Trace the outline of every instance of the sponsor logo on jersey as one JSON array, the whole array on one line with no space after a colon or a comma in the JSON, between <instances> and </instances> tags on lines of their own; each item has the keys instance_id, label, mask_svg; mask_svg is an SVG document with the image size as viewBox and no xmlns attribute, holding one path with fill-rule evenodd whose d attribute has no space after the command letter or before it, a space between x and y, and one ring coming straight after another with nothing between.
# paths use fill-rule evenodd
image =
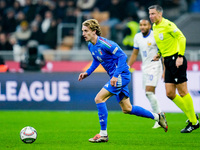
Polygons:
<instances>
[{"instance_id":1,"label":"sponsor logo on jersey","mask_svg":"<svg viewBox=\"0 0 200 150\"><path fill-rule=\"evenodd\" d=\"M104 61L100 58L102 57L97 56L97 60L98 58L99 62L103 62Z\"/></svg>"},{"instance_id":2,"label":"sponsor logo on jersey","mask_svg":"<svg viewBox=\"0 0 200 150\"><path fill-rule=\"evenodd\" d=\"M117 46L112 53L115 54L117 52L118 48Z\"/></svg>"}]
</instances>

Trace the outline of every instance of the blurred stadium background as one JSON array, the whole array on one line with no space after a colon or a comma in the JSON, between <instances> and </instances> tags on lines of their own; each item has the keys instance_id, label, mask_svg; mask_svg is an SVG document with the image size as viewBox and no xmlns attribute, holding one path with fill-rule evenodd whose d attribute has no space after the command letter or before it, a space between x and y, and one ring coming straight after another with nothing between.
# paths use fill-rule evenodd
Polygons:
<instances>
[{"instance_id":1,"label":"blurred stadium background","mask_svg":"<svg viewBox=\"0 0 200 150\"><path fill-rule=\"evenodd\" d=\"M128 56L132 54L133 38L138 31L138 21L143 18L148 18L148 7L153 4L160 4L164 9L164 17L176 23L187 38L187 42L185 55L188 60L188 72L198 73L194 78L189 80L195 80L196 87L193 90L191 85L193 96L197 96L197 110L200 106L199 101L199 97L200 81L196 81L200 79L200 42L199 38L200 32L199 28L200 24L200 0L105 0L0 0L0 71L5 73L0 74L1 79L0 84L0 109L4 110L8 109L27 110L31 109L48 110L96 110L93 99L98 91L108 79L103 69L99 67L91 78L87 79L81 83L77 82L78 74L88 68L92 60L92 57L87 48L87 44L82 38L81 25L84 20L91 18L97 19L100 23L102 30L102 36L115 41L119 44ZM131 94L138 93L143 93L142 89L136 92L135 90L139 83L134 82L133 77L133 85L130 84ZM139 72L138 77L140 73L141 58L139 57L137 62L132 66ZM118 110L119 106L114 104L110 105L108 101L109 107L114 110Z\"/></svg>"}]
</instances>

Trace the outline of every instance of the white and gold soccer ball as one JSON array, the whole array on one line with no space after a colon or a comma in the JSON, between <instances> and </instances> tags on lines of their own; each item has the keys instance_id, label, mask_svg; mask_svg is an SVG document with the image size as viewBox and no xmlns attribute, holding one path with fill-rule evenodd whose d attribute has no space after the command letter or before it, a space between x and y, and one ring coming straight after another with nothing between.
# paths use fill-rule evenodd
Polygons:
<instances>
[{"instance_id":1,"label":"white and gold soccer ball","mask_svg":"<svg viewBox=\"0 0 200 150\"><path fill-rule=\"evenodd\" d=\"M27 126L23 128L20 132L20 139L25 143L32 143L36 140L37 136L37 132L34 128L30 126Z\"/></svg>"}]
</instances>

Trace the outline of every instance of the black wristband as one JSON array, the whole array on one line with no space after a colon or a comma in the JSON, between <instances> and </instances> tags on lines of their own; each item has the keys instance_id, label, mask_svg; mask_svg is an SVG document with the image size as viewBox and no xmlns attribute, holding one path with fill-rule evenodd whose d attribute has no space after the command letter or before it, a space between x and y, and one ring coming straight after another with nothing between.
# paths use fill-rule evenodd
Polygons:
<instances>
[{"instance_id":1,"label":"black wristband","mask_svg":"<svg viewBox=\"0 0 200 150\"><path fill-rule=\"evenodd\" d=\"M179 54L178 57L182 57L184 56Z\"/></svg>"}]
</instances>

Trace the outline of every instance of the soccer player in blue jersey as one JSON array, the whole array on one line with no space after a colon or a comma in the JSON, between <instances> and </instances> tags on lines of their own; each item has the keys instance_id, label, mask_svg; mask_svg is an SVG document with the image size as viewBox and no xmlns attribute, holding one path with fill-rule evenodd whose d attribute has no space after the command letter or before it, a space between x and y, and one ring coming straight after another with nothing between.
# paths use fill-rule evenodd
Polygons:
<instances>
[{"instance_id":1,"label":"soccer player in blue jersey","mask_svg":"<svg viewBox=\"0 0 200 150\"><path fill-rule=\"evenodd\" d=\"M123 112L126 114L134 115L152 119L158 121L162 128L167 132L168 128L167 122L163 113L159 113L159 114L151 112L139 106L134 106L130 104L128 85L130 81L131 77L128 66L126 62L127 58L126 54L123 51L116 43L100 36L101 32L100 26L97 20L93 19L89 19L82 23L82 34L86 42L89 42L88 47L93 57L93 61L90 67L86 72L80 73L78 80L80 81L87 77L101 64L107 72L110 77L110 79L98 93L95 98L95 102L97 107L100 125L101 127L100 133L89 139L89 142L97 143L102 142L108 142L107 124L108 110L107 112L106 102L111 96L115 95Z\"/></svg>"}]
</instances>

